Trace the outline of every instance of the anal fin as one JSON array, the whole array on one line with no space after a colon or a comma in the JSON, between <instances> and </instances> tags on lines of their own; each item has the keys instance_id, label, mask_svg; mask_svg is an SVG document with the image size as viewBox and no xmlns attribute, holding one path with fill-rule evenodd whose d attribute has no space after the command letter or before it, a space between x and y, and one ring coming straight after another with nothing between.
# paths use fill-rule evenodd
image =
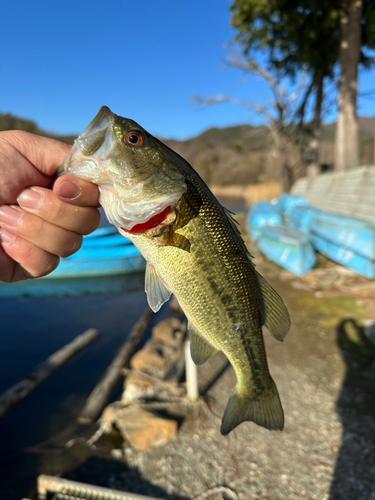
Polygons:
<instances>
[{"instance_id":1,"label":"anal fin","mask_svg":"<svg viewBox=\"0 0 375 500\"><path fill-rule=\"evenodd\" d=\"M197 366L201 366L217 352L217 349L210 345L197 331L189 322L188 326L190 338L190 346L191 356L194 362Z\"/></svg>"},{"instance_id":2,"label":"anal fin","mask_svg":"<svg viewBox=\"0 0 375 500\"><path fill-rule=\"evenodd\" d=\"M166 301L168 301L171 295L171 291L167 288L165 284L158 274L153 265L147 262L145 277L145 289L147 296L148 302L151 309L156 313Z\"/></svg>"}]
</instances>

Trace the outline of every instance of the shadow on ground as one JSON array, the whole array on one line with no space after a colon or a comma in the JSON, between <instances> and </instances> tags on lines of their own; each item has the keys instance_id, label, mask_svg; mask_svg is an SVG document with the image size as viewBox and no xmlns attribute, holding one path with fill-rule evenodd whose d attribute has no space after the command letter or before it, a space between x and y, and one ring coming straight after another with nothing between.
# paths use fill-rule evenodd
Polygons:
<instances>
[{"instance_id":1,"label":"shadow on ground","mask_svg":"<svg viewBox=\"0 0 375 500\"><path fill-rule=\"evenodd\" d=\"M66 428L54 437L27 450L27 457L36 464L33 470L34 480L43 470L43 474L60 477L89 484L152 497L162 500L189 500L177 494L171 495L164 489L152 483L142 476L141 472L137 468L129 466L123 462L115 460L111 454L111 450L115 449L120 450L123 443L122 439L118 433L113 432L109 435L105 435L97 441L97 446L90 448L86 443L87 439L91 437L97 429L97 424L87 425L82 425L74 423ZM30 498L37 498L36 488L32 488L29 481L22 490L27 491ZM21 497L11 496L15 499Z\"/></svg>"},{"instance_id":2,"label":"shadow on ground","mask_svg":"<svg viewBox=\"0 0 375 500\"><path fill-rule=\"evenodd\" d=\"M187 498L177 495L170 495L164 489L152 484L141 476L140 472L136 468L130 467L122 463L104 459L99 457L90 457L87 461L63 476L66 479L88 483L99 486L116 489L137 494L165 500L188 500Z\"/></svg>"},{"instance_id":3,"label":"shadow on ground","mask_svg":"<svg viewBox=\"0 0 375 500\"><path fill-rule=\"evenodd\" d=\"M346 374L337 403L337 412L341 419L343 428L342 445L339 451L330 492L329 500L366 500L375 499L375 469L374 465L375 449L375 347L366 336L363 328L352 319L342 320L337 329L338 345L346 365Z\"/></svg>"}]
</instances>

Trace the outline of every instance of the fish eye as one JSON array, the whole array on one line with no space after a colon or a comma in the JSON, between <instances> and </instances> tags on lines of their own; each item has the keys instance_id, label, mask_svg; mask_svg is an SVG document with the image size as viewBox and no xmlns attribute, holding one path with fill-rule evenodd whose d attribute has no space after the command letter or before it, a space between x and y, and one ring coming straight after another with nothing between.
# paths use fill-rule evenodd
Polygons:
<instances>
[{"instance_id":1,"label":"fish eye","mask_svg":"<svg viewBox=\"0 0 375 500\"><path fill-rule=\"evenodd\" d=\"M139 132L133 131L126 133L125 141L134 146L141 146L143 143L143 139L142 135Z\"/></svg>"}]
</instances>

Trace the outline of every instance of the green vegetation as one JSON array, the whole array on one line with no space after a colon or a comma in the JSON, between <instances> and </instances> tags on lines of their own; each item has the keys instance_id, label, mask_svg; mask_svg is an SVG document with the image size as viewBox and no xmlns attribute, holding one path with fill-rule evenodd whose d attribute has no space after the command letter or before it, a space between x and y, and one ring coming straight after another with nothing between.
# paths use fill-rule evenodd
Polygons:
<instances>
[{"instance_id":1,"label":"green vegetation","mask_svg":"<svg viewBox=\"0 0 375 500\"><path fill-rule=\"evenodd\" d=\"M312 296L304 295L302 299L305 306L312 309L316 315L319 324L324 328L331 328L335 327L346 318L352 318L360 322L365 317L366 309L357 305L355 298L349 297L325 297L324 300Z\"/></svg>"},{"instance_id":2,"label":"green vegetation","mask_svg":"<svg viewBox=\"0 0 375 500\"><path fill-rule=\"evenodd\" d=\"M375 64L375 59L367 49L375 49L375 0L234 0L230 8L232 15L231 23L237 33L235 40L240 46L250 66L257 65L256 57L261 51L265 56L267 69L277 82L282 76L288 76L297 81L303 81L303 74L307 74L309 79L303 86L304 99L295 117L296 122L304 123L304 114L312 99L314 110L314 117L304 132L310 135L309 151L306 155L307 162L316 172L319 162L319 140L322 109L328 79L336 82L335 71L340 66L338 90L338 117L335 140L335 168L340 170L356 167L361 160L358 154L358 125L356 115L358 67L360 63L365 70ZM280 112L280 128L284 117Z\"/></svg>"}]
</instances>

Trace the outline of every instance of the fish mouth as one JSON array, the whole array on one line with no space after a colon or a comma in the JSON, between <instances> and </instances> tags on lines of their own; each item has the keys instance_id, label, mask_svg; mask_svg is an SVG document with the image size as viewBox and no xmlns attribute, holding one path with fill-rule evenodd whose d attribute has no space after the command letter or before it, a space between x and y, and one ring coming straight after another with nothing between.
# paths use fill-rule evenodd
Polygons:
<instances>
[{"instance_id":1,"label":"fish mouth","mask_svg":"<svg viewBox=\"0 0 375 500\"><path fill-rule=\"evenodd\" d=\"M116 141L112 132L113 124L117 116L106 106L102 106L98 113L85 129L74 142L74 144L67 156L57 171L58 176L65 174L72 174L90 181L96 183L97 174L100 170L99 165L105 158L108 153L113 147Z\"/></svg>"},{"instance_id":2,"label":"fish mouth","mask_svg":"<svg viewBox=\"0 0 375 500\"><path fill-rule=\"evenodd\" d=\"M99 130L105 129L108 125L116 116L110 109L110 108L104 105L100 109L99 111L82 133L81 136L88 135Z\"/></svg>"},{"instance_id":3,"label":"fish mouth","mask_svg":"<svg viewBox=\"0 0 375 500\"><path fill-rule=\"evenodd\" d=\"M134 235L138 235L143 233L151 229L153 229L162 223L166 218L171 211L171 207L167 206L164 210L156 214L151 216L145 223L135 224L132 228L128 230L123 227L120 228L126 232Z\"/></svg>"},{"instance_id":4,"label":"fish mouth","mask_svg":"<svg viewBox=\"0 0 375 500\"><path fill-rule=\"evenodd\" d=\"M158 199L144 200L140 203L135 203L127 202L117 197L113 190L99 186L100 194L100 202L103 207L109 222L116 226L116 227L132 234L139 234L155 227L163 222L170 212L175 209L183 193L174 193Z\"/></svg>"},{"instance_id":5,"label":"fish mouth","mask_svg":"<svg viewBox=\"0 0 375 500\"><path fill-rule=\"evenodd\" d=\"M102 106L98 113L82 133L75 141L75 145L83 155L90 156L99 151L105 140L108 132L112 131L114 121L117 116L106 106Z\"/></svg>"}]
</instances>

